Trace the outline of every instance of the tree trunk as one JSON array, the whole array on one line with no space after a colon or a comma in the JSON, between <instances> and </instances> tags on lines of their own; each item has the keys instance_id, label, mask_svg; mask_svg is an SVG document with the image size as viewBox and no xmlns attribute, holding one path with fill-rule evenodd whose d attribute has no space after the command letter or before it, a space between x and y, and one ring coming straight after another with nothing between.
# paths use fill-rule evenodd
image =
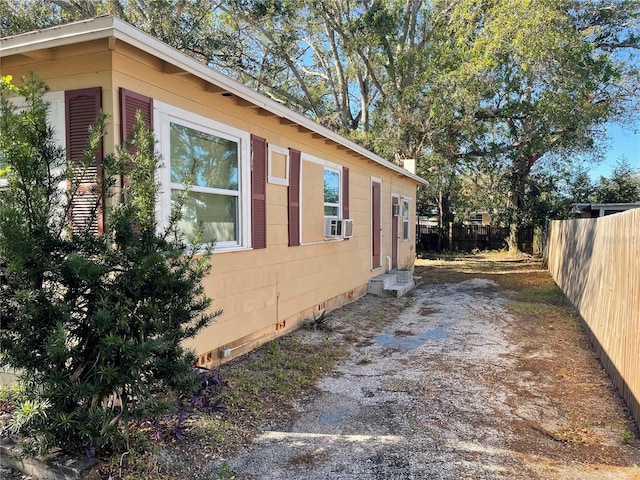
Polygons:
<instances>
[{"instance_id":1,"label":"tree trunk","mask_svg":"<svg viewBox=\"0 0 640 480\"><path fill-rule=\"evenodd\" d=\"M507 242L508 250L511 255L516 255L520 253L518 241L522 218L522 210L525 191L525 185L530 172L531 164L527 158L522 158L517 161L511 179L511 187L508 198L508 207L510 210L510 233Z\"/></svg>"},{"instance_id":2,"label":"tree trunk","mask_svg":"<svg viewBox=\"0 0 640 480\"><path fill-rule=\"evenodd\" d=\"M521 253L518 240L520 231L520 225L516 222L511 222L509 236L507 240L508 250L511 255L517 255Z\"/></svg>"},{"instance_id":3,"label":"tree trunk","mask_svg":"<svg viewBox=\"0 0 640 480\"><path fill-rule=\"evenodd\" d=\"M438 200L438 209L439 217L438 224L439 228L438 241L438 251L442 251L443 247L444 226L443 221L443 200L442 193L441 189L438 193L437 202Z\"/></svg>"},{"instance_id":4,"label":"tree trunk","mask_svg":"<svg viewBox=\"0 0 640 480\"><path fill-rule=\"evenodd\" d=\"M440 190L437 197L439 218L439 230L438 249L440 252L443 248L443 241L445 234L445 228L453 219L451 214L450 201L450 197L448 193L446 194L441 190ZM452 239L447 226L447 235L449 243L449 248L451 245Z\"/></svg>"}]
</instances>

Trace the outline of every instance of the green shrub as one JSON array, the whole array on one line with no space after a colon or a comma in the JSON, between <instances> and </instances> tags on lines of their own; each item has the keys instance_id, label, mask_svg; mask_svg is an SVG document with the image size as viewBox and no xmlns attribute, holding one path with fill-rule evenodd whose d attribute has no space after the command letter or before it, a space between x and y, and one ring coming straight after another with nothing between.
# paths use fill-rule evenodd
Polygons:
<instances>
[{"instance_id":1,"label":"green shrub","mask_svg":"<svg viewBox=\"0 0 640 480\"><path fill-rule=\"evenodd\" d=\"M54 446L91 453L98 449L113 449L125 445L128 419L144 410L145 403L158 394L189 392L198 382L192 371L195 356L181 346L183 340L192 337L221 312L211 312L201 281L210 269L209 254L184 243L177 229L181 206L178 202L165 229L160 231L154 215L158 188L153 176L160 160L155 152L153 135L140 116L128 141L102 160L102 176L97 181L93 219L100 214L99 205L110 205L103 235L94 235L88 226L71 230L68 219L70 206L78 192L78 176L66 164L64 150L56 145L47 118L48 107L42 96L48 88L32 74L16 87L7 76L0 82L0 164L8 184L0 193L0 366L19 370L24 398L0 433L20 435L30 439L32 451L43 452ZM93 164L105 133L105 115L100 116L91 132L84 165ZM115 198L115 178L126 173L129 185ZM14 95L25 98L20 110L8 98Z\"/></svg>"}]
</instances>

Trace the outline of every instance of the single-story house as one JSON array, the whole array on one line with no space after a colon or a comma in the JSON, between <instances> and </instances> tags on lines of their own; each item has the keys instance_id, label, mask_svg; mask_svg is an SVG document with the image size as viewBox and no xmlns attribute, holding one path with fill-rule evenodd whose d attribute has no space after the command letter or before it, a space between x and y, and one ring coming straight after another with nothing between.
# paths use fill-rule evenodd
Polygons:
<instances>
[{"instance_id":1,"label":"single-story house","mask_svg":"<svg viewBox=\"0 0 640 480\"><path fill-rule=\"evenodd\" d=\"M575 218L595 218L625 211L636 208L640 208L640 202L633 202L629 203L575 203L571 205L570 213Z\"/></svg>"},{"instance_id":2,"label":"single-story house","mask_svg":"<svg viewBox=\"0 0 640 480\"><path fill-rule=\"evenodd\" d=\"M205 240L215 241L211 274L206 278L205 289L223 315L187 344L199 355L199 364L216 364L293 329L304 321L366 294L369 279L394 268L411 269L415 258L415 203L417 186L426 183L423 179L210 68L115 17L102 17L0 39L0 67L2 75L12 75L15 81L32 70L49 85L50 120L71 161L84 149L87 127L102 109L108 116L108 132L102 148L109 153L126 137L139 109L153 128L164 164L157 174L162 187L157 209L159 222L168 217L173 194L183 188L185 161L194 162L199 171L183 211L182 230L188 237L197 223L204 226ZM73 221L82 221L82 212L79 208ZM109 222L108 207L102 221Z\"/></svg>"}]
</instances>

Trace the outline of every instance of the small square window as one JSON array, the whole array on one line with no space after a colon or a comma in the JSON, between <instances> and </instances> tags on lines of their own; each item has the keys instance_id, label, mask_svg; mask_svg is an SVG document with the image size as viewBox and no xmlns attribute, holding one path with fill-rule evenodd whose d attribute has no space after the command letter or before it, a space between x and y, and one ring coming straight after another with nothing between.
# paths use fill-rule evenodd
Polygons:
<instances>
[{"instance_id":1,"label":"small square window","mask_svg":"<svg viewBox=\"0 0 640 480\"><path fill-rule=\"evenodd\" d=\"M278 146L269 144L268 149L269 156L268 159L268 183L287 186L289 185L289 150Z\"/></svg>"}]
</instances>

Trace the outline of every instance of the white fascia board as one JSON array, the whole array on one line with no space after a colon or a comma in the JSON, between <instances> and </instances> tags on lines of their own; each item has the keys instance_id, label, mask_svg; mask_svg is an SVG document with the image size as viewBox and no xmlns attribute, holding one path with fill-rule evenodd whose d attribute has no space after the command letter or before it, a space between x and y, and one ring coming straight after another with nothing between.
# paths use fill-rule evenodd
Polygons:
<instances>
[{"instance_id":1,"label":"white fascia board","mask_svg":"<svg viewBox=\"0 0 640 480\"><path fill-rule=\"evenodd\" d=\"M94 19L80 21L25 33L3 38L0 39L0 57L7 55L15 55L29 52L35 50L47 48L52 48L77 43L80 41L87 41L111 37L114 26L113 17L99 17Z\"/></svg>"},{"instance_id":2,"label":"white fascia board","mask_svg":"<svg viewBox=\"0 0 640 480\"><path fill-rule=\"evenodd\" d=\"M113 37L151 54L164 61L174 65L193 75L224 89L230 93L280 117L287 119L344 147L384 167L412 180L418 184L427 185L426 180L381 157L304 116L295 112L260 94L227 76L207 66L135 27L115 17L105 16L0 39L0 56L20 54L35 50L67 45L81 42Z\"/></svg>"}]
</instances>

